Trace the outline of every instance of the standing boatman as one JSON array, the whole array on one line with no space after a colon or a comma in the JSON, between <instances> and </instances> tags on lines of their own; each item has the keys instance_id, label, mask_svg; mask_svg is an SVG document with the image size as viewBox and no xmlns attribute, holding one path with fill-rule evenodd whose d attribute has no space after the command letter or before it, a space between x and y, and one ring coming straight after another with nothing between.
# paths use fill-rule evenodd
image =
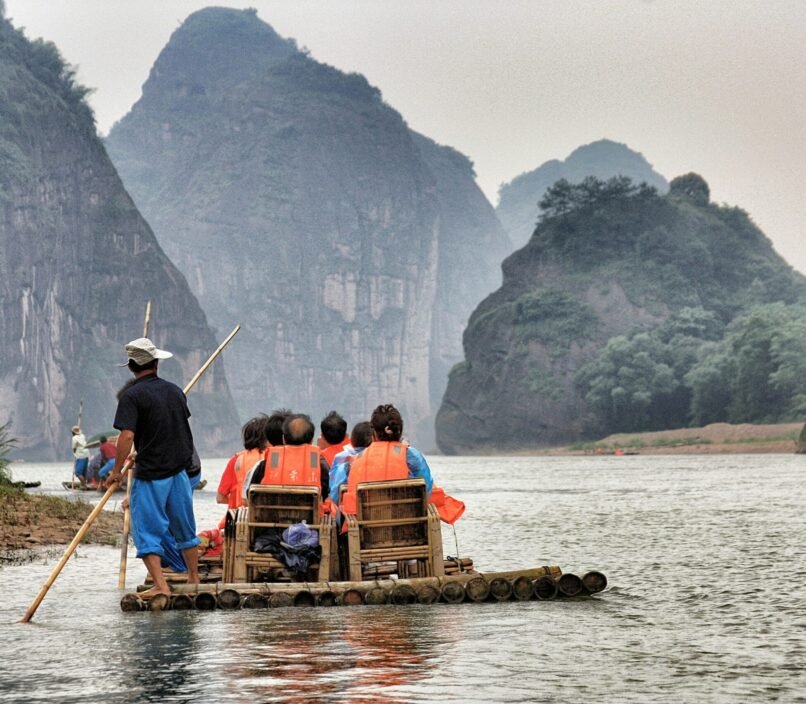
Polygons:
<instances>
[{"instance_id":1,"label":"standing boatman","mask_svg":"<svg viewBox=\"0 0 806 704\"><path fill-rule=\"evenodd\" d=\"M121 481L121 470L134 445L137 452L133 474L137 481L133 484L130 503L132 533L138 558L142 559L153 581L153 588L139 595L145 599L161 594L170 595L170 588L161 570L161 560L164 555L163 541L170 533L182 553L188 569L188 584L199 583L196 526L193 511L191 484L186 470L192 465L193 439L188 420L190 414L184 392L176 385L157 376L159 360L173 357L172 353L158 349L149 338L139 338L126 345L127 365L135 378L134 383L121 394L113 425L119 432L115 464L107 480L106 485Z\"/></svg>"},{"instance_id":2,"label":"standing boatman","mask_svg":"<svg viewBox=\"0 0 806 704\"><path fill-rule=\"evenodd\" d=\"M74 458L74 468L73 473L79 480L82 487L86 485L86 474L90 456L90 452L86 444L86 439L78 424L71 428L72 436L71 447Z\"/></svg>"}]
</instances>

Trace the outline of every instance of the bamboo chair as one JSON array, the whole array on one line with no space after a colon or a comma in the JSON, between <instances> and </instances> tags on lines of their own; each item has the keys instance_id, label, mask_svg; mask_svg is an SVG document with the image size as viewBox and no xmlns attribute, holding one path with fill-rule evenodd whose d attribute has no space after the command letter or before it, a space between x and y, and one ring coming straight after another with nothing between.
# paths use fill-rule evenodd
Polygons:
<instances>
[{"instance_id":1,"label":"bamboo chair","mask_svg":"<svg viewBox=\"0 0 806 704\"><path fill-rule=\"evenodd\" d=\"M322 553L319 563L311 565L307 576L310 581L327 581L336 578L337 560L332 558L336 554L335 545L336 538L332 516L320 516L320 497L318 487L308 487L272 485L257 485L249 489L247 507L239 509L234 531L233 568L228 574L232 582L279 581L291 581L286 566L270 554L252 551L256 539L262 529L271 528L284 529L295 523L305 521L312 530L318 531Z\"/></svg>"},{"instance_id":2,"label":"bamboo chair","mask_svg":"<svg viewBox=\"0 0 806 704\"><path fill-rule=\"evenodd\" d=\"M435 507L428 504L424 479L408 479L404 480L360 483L357 487L357 515L345 515L347 530L349 579L354 582L396 573L399 578L444 576L444 569L440 519Z\"/></svg>"}]
</instances>

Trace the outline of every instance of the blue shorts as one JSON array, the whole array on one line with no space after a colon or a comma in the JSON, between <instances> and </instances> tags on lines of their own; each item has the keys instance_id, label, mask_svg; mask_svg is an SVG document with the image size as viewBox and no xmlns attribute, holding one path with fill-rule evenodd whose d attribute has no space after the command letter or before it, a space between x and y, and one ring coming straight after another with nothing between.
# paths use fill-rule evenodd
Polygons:
<instances>
[{"instance_id":1,"label":"blue shorts","mask_svg":"<svg viewBox=\"0 0 806 704\"><path fill-rule=\"evenodd\" d=\"M89 462L89 458L79 458L75 460L74 467L74 472L75 476L80 478L85 476Z\"/></svg>"},{"instance_id":2,"label":"blue shorts","mask_svg":"<svg viewBox=\"0 0 806 704\"><path fill-rule=\"evenodd\" d=\"M131 531L137 551L138 558L153 554L164 556L164 540L168 535L172 535L180 551L199 545L201 541L197 536L190 483L186 471L181 471L175 475L164 479L147 481L138 479L133 483L130 502L131 518Z\"/></svg>"},{"instance_id":3,"label":"blue shorts","mask_svg":"<svg viewBox=\"0 0 806 704\"><path fill-rule=\"evenodd\" d=\"M98 476L104 480L112 470L114 466L115 462L115 458L111 458L105 462L98 472Z\"/></svg>"}]
</instances>

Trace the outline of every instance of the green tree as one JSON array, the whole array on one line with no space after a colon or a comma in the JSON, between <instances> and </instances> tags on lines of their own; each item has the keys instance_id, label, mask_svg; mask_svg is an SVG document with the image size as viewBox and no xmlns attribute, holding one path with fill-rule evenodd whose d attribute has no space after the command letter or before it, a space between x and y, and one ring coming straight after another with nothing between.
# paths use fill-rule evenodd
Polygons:
<instances>
[{"instance_id":1,"label":"green tree","mask_svg":"<svg viewBox=\"0 0 806 704\"><path fill-rule=\"evenodd\" d=\"M734 423L751 422L778 422L797 419L802 415L805 407L804 384L806 377L806 308L777 303L756 307L735 319L728 327L724 339L718 344L702 349L700 359L687 376L687 382L692 388L692 419L694 423L725 421Z\"/></svg>"}]
</instances>

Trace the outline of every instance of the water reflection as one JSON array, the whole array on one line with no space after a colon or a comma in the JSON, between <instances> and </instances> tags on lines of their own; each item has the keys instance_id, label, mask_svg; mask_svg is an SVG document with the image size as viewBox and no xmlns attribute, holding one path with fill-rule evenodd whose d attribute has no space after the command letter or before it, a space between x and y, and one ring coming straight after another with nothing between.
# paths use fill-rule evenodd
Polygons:
<instances>
[{"instance_id":1,"label":"water reflection","mask_svg":"<svg viewBox=\"0 0 806 704\"><path fill-rule=\"evenodd\" d=\"M210 646L203 644L199 614L184 612L151 613L143 619L141 614L130 614L123 617L129 622L120 652L122 666L120 675L124 689L130 692L134 701L169 702L201 701L205 699L195 664L204 660L199 655Z\"/></svg>"},{"instance_id":2,"label":"water reflection","mask_svg":"<svg viewBox=\"0 0 806 704\"><path fill-rule=\"evenodd\" d=\"M366 607L323 609L281 609L255 613L247 620L234 621L228 635L228 651L240 654L223 673L230 680L228 688L264 702L280 701L295 703L346 698L353 702L401 702L405 700L389 689L413 684L429 675L434 666L432 657L436 638L435 608L423 606L406 608L382 607Z\"/></svg>"}]
</instances>

